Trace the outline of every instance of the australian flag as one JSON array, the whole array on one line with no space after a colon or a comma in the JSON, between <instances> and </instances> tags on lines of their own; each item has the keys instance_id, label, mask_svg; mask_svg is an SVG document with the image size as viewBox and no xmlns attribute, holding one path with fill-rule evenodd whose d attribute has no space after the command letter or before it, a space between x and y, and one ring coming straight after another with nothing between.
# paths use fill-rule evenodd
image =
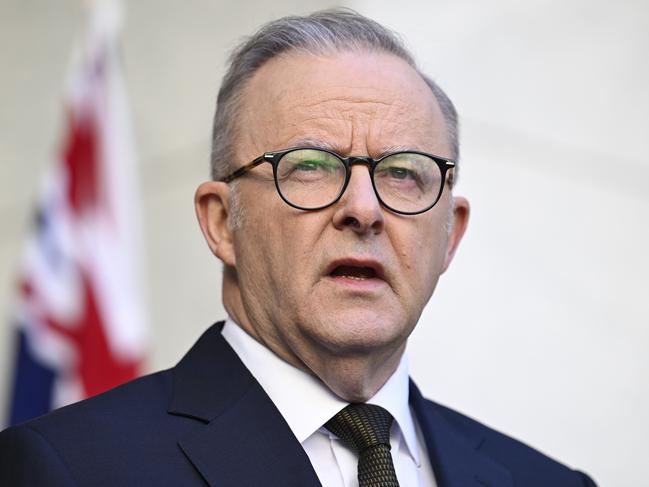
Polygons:
<instances>
[{"instance_id":1,"label":"australian flag","mask_svg":"<svg viewBox=\"0 0 649 487\"><path fill-rule=\"evenodd\" d=\"M18 279L18 294L14 316L16 346L8 424L15 424L108 389L137 376L140 371L146 339L145 315L138 270L141 266L136 171L131 130L117 47L121 16L118 2L96 2L85 41L74 62L66 95L65 135L60 152L43 182L31 233L26 244Z\"/></svg>"}]
</instances>

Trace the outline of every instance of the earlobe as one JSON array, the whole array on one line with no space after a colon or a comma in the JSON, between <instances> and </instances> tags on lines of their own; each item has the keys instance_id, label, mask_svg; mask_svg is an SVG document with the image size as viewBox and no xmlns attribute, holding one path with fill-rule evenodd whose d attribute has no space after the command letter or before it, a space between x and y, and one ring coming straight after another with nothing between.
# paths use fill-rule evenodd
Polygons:
<instances>
[{"instance_id":1,"label":"earlobe","mask_svg":"<svg viewBox=\"0 0 649 487\"><path fill-rule=\"evenodd\" d=\"M209 181L201 184L197 189L195 195L195 209L201 230L207 243L211 250L224 264L234 267L236 263L232 235L228 220L230 208L229 204L230 188L225 182Z\"/></svg>"},{"instance_id":2,"label":"earlobe","mask_svg":"<svg viewBox=\"0 0 649 487\"><path fill-rule=\"evenodd\" d=\"M468 223L470 212L470 206L468 200L463 197L459 196L453 198L453 206L451 220L451 226L448 238L445 258L443 268L443 272L445 272L452 260L466 230Z\"/></svg>"}]
</instances>

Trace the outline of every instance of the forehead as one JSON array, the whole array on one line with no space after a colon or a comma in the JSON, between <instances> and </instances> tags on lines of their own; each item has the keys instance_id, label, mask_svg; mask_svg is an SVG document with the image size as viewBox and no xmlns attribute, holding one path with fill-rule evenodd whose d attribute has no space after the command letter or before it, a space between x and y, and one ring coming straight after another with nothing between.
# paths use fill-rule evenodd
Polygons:
<instances>
[{"instance_id":1,"label":"forehead","mask_svg":"<svg viewBox=\"0 0 649 487\"><path fill-rule=\"evenodd\" d=\"M379 52L344 52L321 56L294 52L271 59L258 70L245 88L238 124L237 151L243 161L267 151L302 145L304 141L319 142L343 154L368 155L377 156L395 147L416 149L448 156L450 151L446 129L440 109L430 89L418 73L403 60L390 54Z\"/></svg>"}]
</instances>

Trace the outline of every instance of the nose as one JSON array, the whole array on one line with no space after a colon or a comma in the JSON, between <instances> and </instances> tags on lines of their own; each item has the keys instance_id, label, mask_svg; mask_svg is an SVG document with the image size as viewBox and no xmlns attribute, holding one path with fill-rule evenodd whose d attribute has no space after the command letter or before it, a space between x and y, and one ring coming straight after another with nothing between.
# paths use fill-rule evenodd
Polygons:
<instances>
[{"instance_id":1,"label":"nose","mask_svg":"<svg viewBox=\"0 0 649 487\"><path fill-rule=\"evenodd\" d=\"M340 230L348 228L360 235L373 234L378 234L382 232L384 227L384 213L373 187L368 167L364 164L352 165L349 183L344 194L336 205L336 210L333 217L333 225Z\"/></svg>"}]
</instances>

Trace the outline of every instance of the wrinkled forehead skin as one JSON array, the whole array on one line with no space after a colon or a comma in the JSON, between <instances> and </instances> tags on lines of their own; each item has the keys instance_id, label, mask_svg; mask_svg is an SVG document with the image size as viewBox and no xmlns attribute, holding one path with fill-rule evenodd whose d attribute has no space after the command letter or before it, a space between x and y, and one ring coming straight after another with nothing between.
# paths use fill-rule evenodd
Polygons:
<instances>
[{"instance_id":1,"label":"wrinkled forehead skin","mask_svg":"<svg viewBox=\"0 0 649 487\"><path fill-rule=\"evenodd\" d=\"M235 143L238 166L265 152L291 147L310 140L321 142L343 155L367 155L376 156L400 148L412 148L447 157L451 154L449 139L440 108L429 87L417 72L404 61L390 54L348 51L325 56L292 52L274 58L259 69L244 89ZM284 69L275 69L280 64ZM377 56L383 62L376 62Z\"/></svg>"}]
</instances>

